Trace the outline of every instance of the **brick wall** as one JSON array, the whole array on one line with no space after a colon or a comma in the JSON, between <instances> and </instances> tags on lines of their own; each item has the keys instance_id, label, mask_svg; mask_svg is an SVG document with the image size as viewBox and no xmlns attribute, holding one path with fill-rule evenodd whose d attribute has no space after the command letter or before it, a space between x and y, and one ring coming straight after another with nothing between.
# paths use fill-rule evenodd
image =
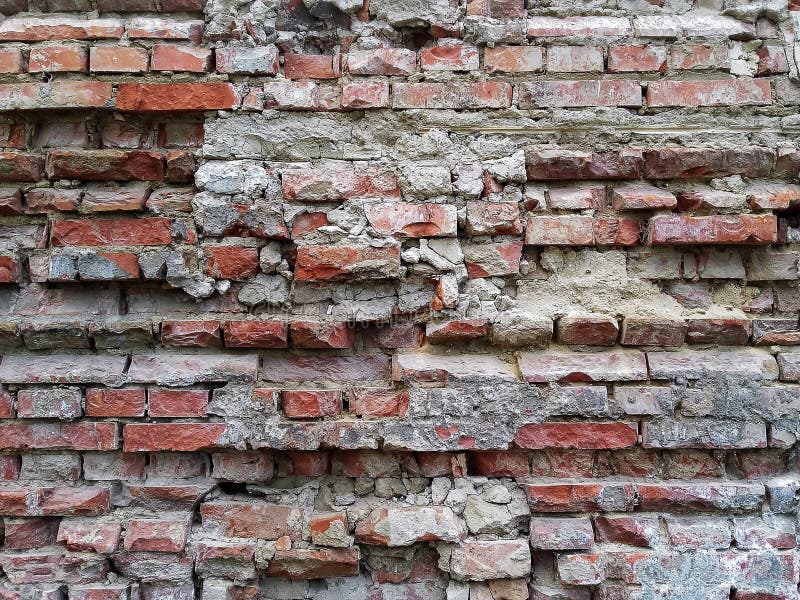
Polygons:
<instances>
[{"instance_id":1,"label":"brick wall","mask_svg":"<svg viewBox=\"0 0 800 600\"><path fill-rule=\"evenodd\" d=\"M798 598L798 436L800 432L800 281L799 2L789 0L438 0L0 0L0 600L782 600Z\"/></svg>"}]
</instances>

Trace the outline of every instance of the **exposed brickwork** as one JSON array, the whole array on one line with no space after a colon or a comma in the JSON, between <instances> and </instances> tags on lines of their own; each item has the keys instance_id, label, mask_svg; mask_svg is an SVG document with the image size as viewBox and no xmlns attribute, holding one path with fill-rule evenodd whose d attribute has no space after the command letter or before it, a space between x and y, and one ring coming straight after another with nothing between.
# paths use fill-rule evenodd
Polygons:
<instances>
[{"instance_id":1,"label":"exposed brickwork","mask_svg":"<svg viewBox=\"0 0 800 600\"><path fill-rule=\"evenodd\" d=\"M798 598L798 548L800 397L800 146L798 142L800 3L793 0L663 0L600 2L513 0L0 0L0 600L786 600Z\"/></svg>"}]
</instances>

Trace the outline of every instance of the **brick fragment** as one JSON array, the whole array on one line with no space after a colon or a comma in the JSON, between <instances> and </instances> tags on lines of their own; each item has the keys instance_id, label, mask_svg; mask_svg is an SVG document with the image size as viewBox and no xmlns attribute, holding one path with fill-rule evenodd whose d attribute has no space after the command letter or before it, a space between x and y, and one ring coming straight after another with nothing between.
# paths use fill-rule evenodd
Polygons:
<instances>
[{"instance_id":1,"label":"brick fragment","mask_svg":"<svg viewBox=\"0 0 800 600\"><path fill-rule=\"evenodd\" d=\"M274 558L270 561L266 571L267 575L278 577L285 577L291 580L317 579L331 577L348 577L358 575L359 569L360 552L358 546L348 548L340 548L280 549L276 551Z\"/></svg>"},{"instance_id":2,"label":"brick fragment","mask_svg":"<svg viewBox=\"0 0 800 600\"><path fill-rule=\"evenodd\" d=\"M524 379L531 382L561 381L565 382L590 381L634 381L647 379L647 366L644 354L639 352L615 352L569 353L543 352L539 353L522 353L518 359L520 371Z\"/></svg>"},{"instance_id":3,"label":"brick fragment","mask_svg":"<svg viewBox=\"0 0 800 600\"><path fill-rule=\"evenodd\" d=\"M215 53L216 61L216 69L218 73L256 75L276 75L279 70L279 54L277 49L274 45L251 48L239 47L218 48Z\"/></svg>"},{"instance_id":4,"label":"brick fragment","mask_svg":"<svg viewBox=\"0 0 800 600\"><path fill-rule=\"evenodd\" d=\"M463 45L441 45L422 49L420 52L420 65L423 71L466 71L477 70L479 66L479 52L477 48L473 46Z\"/></svg>"},{"instance_id":5,"label":"brick fragment","mask_svg":"<svg viewBox=\"0 0 800 600\"><path fill-rule=\"evenodd\" d=\"M135 17L128 22L126 28L127 36L131 39L154 39L177 40L190 40L199 44L204 28L204 22L200 20L182 20L148 17Z\"/></svg>"},{"instance_id":6,"label":"brick fragment","mask_svg":"<svg viewBox=\"0 0 800 600\"><path fill-rule=\"evenodd\" d=\"M525 151L527 177L531 180L598 179L636 179L642 176L644 167L643 153L638 150L627 150L597 153L562 149L527 147Z\"/></svg>"},{"instance_id":7,"label":"brick fragment","mask_svg":"<svg viewBox=\"0 0 800 600\"><path fill-rule=\"evenodd\" d=\"M0 152L0 182L18 181L27 182L37 181L42 177L43 161L39 156L28 154L13 152Z\"/></svg>"},{"instance_id":8,"label":"brick fragment","mask_svg":"<svg viewBox=\"0 0 800 600\"><path fill-rule=\"evenodd\" d=\"M189 527L188 521L170 520L149 520L137 519L129 522L126 527L123 548L128 551L165 552L182 552L186 543Z\"/></svg>"},{"instance_id":9,"label":"brick fragment","mask_svg":"<svg viewBox=\"0 0 800 600\"><path fill-rule=\"evenodd\" d=\"M634 72L663 72L667 70L667 48L662 46L649 45L647 46L617 46L609 48L608 61L608 71L613 73Z\"/></svg>"},{"instance_id":10,"label":"brick fragment","mask_svg":"<svg viewBox=\"0 0 800 600\"><path fill-rule=\"evenodd\" d=\"M770 175L776 159L774 150L758 146L746 146L737 148L699 148L665 147L645 151L644 155L646 165L645 174L647 178L656 179L695 178L707 178L726 177L732 175L742 175L748 177L765 177Z\"/></svg>"},{"instance_id":11,"label":"brick fragment","mask_svg":"<svg viewBox=\"0 0 800 600\"><path fill-rule=\"evenodd\" d=\"M289 79L337 79L341 74L341 55L315 55L288 53L284 55L284 70L285 76Z\"/></svg>"}]
</instances>

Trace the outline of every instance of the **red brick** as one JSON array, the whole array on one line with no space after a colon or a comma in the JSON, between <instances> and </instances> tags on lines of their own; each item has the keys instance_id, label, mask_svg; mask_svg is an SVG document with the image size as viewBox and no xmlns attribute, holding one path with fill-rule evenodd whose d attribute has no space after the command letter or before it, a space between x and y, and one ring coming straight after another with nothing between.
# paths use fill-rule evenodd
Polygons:
<instances>
[{"instance_id":1,"label":"red brick","mask_svg":"<svg viewBox=\"0 0 800 600\"><path fill-rule=\"evenodd\" d=\"M98 8L101 13L114 12L158 12L158 7L155 0L98 0Z\"/></svg>"},{"instance_id":2,"label":"red brick","mask_svg":"<svg viewBox=\"0 0 800 600\"><path fill-rule=\"evenodd\" d=\"M676 45L671 46L670 53L670 65L672 69L681 70L704 69L712 69L725 70L730 68L729 48L726 44L720 45Z\"/></svg>"},{"instance_id":3,"label":"red brick","mask_svg":"<svg viewBox=\"0 0 800 600\"><path fill-rule=\"evenodd\" d=\"M56 150L48 154L46 165L47 178L54 179L114 180L130 180L159 181L164 179L164 167L162 155L155 152L111 150L67 151Z\"/></svg>"},{"instance_id":4,"label":"red brick","mask_svg":"<svg viewBox=\"0 0 800 600\"><path fill-rule=\"evenodd\" d=\"M68 81L59 81L47 84L31 83L0 85L0 110L29 110L52 109L85 108L102 108L111 105L112 83L85 81L78 82Z\"/></svg>"},{"instance_id":5,"label":"red brick","mask_svg":"<svg viewBox=\"0 0 800 600\"><path fill-rule=\"evenodd\" d=\"M752 105L766 105L772 103L771 90L769 81L765 79L731 79L729 80L697 81L654 81L648 83L647 92L647 104L652 107Z\"/></svg>"},{"instance_id":6,"label":"red brick","mask_svg":"<svg viewBox=\"0 0 800 600\"><path fill-rule=\"evenodd\" d=\"M219 321L180 321L166 320L162 322L161 333L161 344L179 347L221 347L221 330Z\"/></svg>"},{"instance_id":7,"label":"red brick","mask_svg":"<svg viewBox=\"0 0 800 600\"><path fill-rule=\"evenodd\" d=\"M353 347L355 338L355 329L347 323L341 323L318 321L297 321L290 324L290 333L293 346L297 348L320 349L343 349Z\"/></svg>"},{"instance_id":8,"label":"red brick","mask_svg":"<svg viewBox=\"0 0 800 600\"><path fill-rule=\"evenodd\" d=\"M162 12L166 13L187 12L202 12L204 7L204 0L162 0Z\"/></svg>"},{"instance_id":9,"label":"red brick","mask_svg":"<svg viewBox=\"0 0 800 600\"><path fill-rule=\"evenodd\" d=\"M401 417L405 416L408 410L409 396L407 390L398 390L371 388L352 388L350 392L348 405L350 413L366 418Z\"/></svg>"},{"instance_id":10,"label":"red brick","mask_svg":"<svg viewBox=\"0 0 800 600\"><path fill-rule=\"evenodd\" d=\"M665 47L655 46L617 46L609 48L608 71L617 73L626 72L663 72L667 70L667 51Z\"/></svg>"},{"instance_id":11,"label":"red brick","mask_svg":"<svg viewBox=\"0 0 800 600\"><path fill-rule=\"evenodd\" d=\"M28 191L25 195L25 200L27 207L27 212L31 214L35 214L61 211L68 212L76 211L80 199L82 194L82 190L65 190L53 188L35 188Z\"/></svg>"},{"instance_id":12,"label":"red brick","mask_svg":"<svg viewBox=\"0 0 800 600\"><path fill-rule=\"evenodd\" d=\"M514 202L495 202L477 201L466 203L467 233L471 235L518 235L522 233L522 224L520 220L520 212L518 204Z\"/></svg>"},{"instance_id":13,"label":"red brick","mask_svg":"<svg viewBox=\"0 0 800 600\"><path fill-rule=\"evenodd\" d=\"M201 417L206 415L209 398L209 392L205 390L186 390L152 389L148 391L148 414L152 417Z\"/></svg>"},{"instance_id":14,"label":"red brick","mask_svg":"<svg viewBox=\"0 0 800 600\"><path fill-rule=\"evenodd\" d=\"M23 550L43 547L55 544L60 522L56 519L47 519L35 518L22 521L16 521L6 520L5 525L4 550Z\"/></svg>"},{"instance_id":15,"label":"red brick","mask_svg":"<svg viewBox=\"0 0 800 600\"><path fill-rule=\"evenodd\" d=\"M326 281L393 278L399 276L400 252L398 247L377 248L367 247L302 246L298 248L295 266L295 278L300 281Z\"/></svg>"},{"instance_id":16,"label":"red brick","mask_svg":"<svg viewBox=\"0 0 800 600\"><path fill-rule=\"evenodd\" d=\"M0 390L0 419L7 419L14 418L16 415L14 407L14 401L15 399L14 394L5 390Z\"/></svg>"},{"instance_id":17,"label":"red brick","mask_svg":"<svg viewBox=\"0 0 800 600\"><path fill-rule=\"evenodd\" d=\"M195 83L149 84L124 83L119 85L116 100L116 107L118 111L137 112L186 111L228 110L238 108L240 100L233 86L227 83Z\"/></svg>"},{"instance_id":18,"label":"red brick","mask_svg":"<svg viewBox=\"0 0 800 600\"><path fill-rule=\"evenodd\" d=\"M455 320L434 322L429 320L426 327L426 337L429 343L434 344L451 344L464 343L476 339L486 337L488 330L488 323L486 319L459 319Z\"/></svg>"},{"instance_id":19,"label":"red brick","mask_svg":"<svg viewBox=\"0 0 800 600\"><path fill-rule=\"evenodd\" d=\"M0 482L15 481L19 478L21 463L20 457L16 455L0 455Z\"/></svg>"},{"instance_id":20,"label":"red brick","mask_svg":"<svg viewBox=\"0 0 800 600\"><path fill-rule=\"evenodd\" d=\"M567 382L612 381L641 381L647 379L647 362L643 353L636 351L611 351L609 352L588 352L584 353L564 352L534 352L520 354L518 358L519 369L524 379L529 382L542 383L554 381Z\"/></svg>"},{"instance_id":21,"label":"red brick","mask_svg":"<svg viewBox=\"0 0 800 600\"><path fill-rule=\"evenodd\" d=\"M109 523L63 520L58 528L57 541L64 542L67 549L77 552L88 552L111 553L116 551L120 540L122 527L117 523Z\"/></svg>"},{"instance_id":22,"label":"red brick","mask_svg":"<svg viewBox=\"0 0 800 600\"><path fill-rule=\"evenodd\" d=\"M0 73L22 73L24 66L24 61L22 53L20 49L7 48L9 49L0 49Z\"/></svg>"},{"instance_id":23,"label":"red brick","mask_svg":"<svg viewBox=\"0 0 800 600\"><path fill-rule=\"evenodd\" d=\"M88 69L88 60L86 50L77 46L48 46L40 48L33 48L30 53L28 67L28 71L32 73L45 72L86 72Z\"/></svg>"},{"instance_id":24,"label":"red brick","mask_svg":"<svg viewBox=\"0 0 800 600\"><path fill-rule=\"evenodd\" d=\"M66 448L76 450L112 450L118 448L117 427L116 423L106 422L99 423L82 421L81 422L61 424L55 423L47 423L25 424L20 423L8 424L0 424L0 449L8 450L23 449L45 449Z\"/></svg>"},{"instance_id":25,"label":"red brick","mask_svg":"<svg viewBox=\"0 0 800 600\"><path fill-rule=\"evenodd\" d=\"M255 483L270 481L274 474L274 458L270 452L220 452L212 454L212 462L213 466L212 477L219 479L238 482Z\"/></svg>"},{"instance_id":26,"label":"red brick","mask_svg":"<svg viewBox=\"0 0 800 600\"><path fill-rule=\"evenodd\" d=\"M230 348L286 348L288 344L288 333L289 327L286 322L276 321L226 321L223 326L225 345Z\"/></svg>"},{"instance_id":27,"label":"red brick","mask_svg":"<svg viewBox=\"0 0 800 600\"><path fill-rule=\"evenodd\" d=\"M623 423L611 422L595 423L591 422L573 423L550 422L524 425L517 429L514 439L515 445L527 449L562 448L591 449L614 449L630 447L636 445L638 438L638 427L636 423Z\"/></svg>"},{"instance_id":28,"label":"red brick","mask_svg":"<svg viewBox=\"0 0 800 600\"><path fill-rule=\"evenodd\" d=\"M76 388L36 388L20 390L17 394L17 418L52 418L64 420L71 420L82 416L82 408L81 404L82 396L80 389Z\"/></svg>"},{"instance_id":29,"label":"red brick","mask_svg":"<svg viewBox=\"0 0 800 600\"><path fill-rule=\"evenodd\" d=\"M688 331L686 337L687 343L692 343L726 345L746 345L749 341L751 329L751 323L749 319L721 318L717 319L711 318L688 319Z\"/></svg>"},{"instance_id":30,"label":"red brick","mask_svg":"<svg viewBox=\"0 0 800 600\"><path fill-rule=\"evenodd\" d=\"M652 547L658 542L659 534L659 523L657 518L652 517L604 516L596 516L594 520L594 526L597 541L601 542L618 543L637 546Z\"/></svg>"},{"instance_id":31,"label":"red brick","mask_svg":"<svg viewBox=\"0 0 800 600\"><path fill-rule=\"evenodd\" d=\"M480 82L476 83L460 82L450 82L446 83L396 83L393 87L393 109L470 109L493 108L507 108L511 106L512 94L512 88L510 84L497 82Z\"/></svg>"},{"instance_id":32,"label":"red brick","mask_svg":"<svg viewBox=\"0 0 800 600\"><path fill-rule=\"evenodd\" d=\"M127 23L127 36L131 39L153 39L176 40L190 40L196 43L200 43L204 28L204 22L200 20L186 20L168 19L153 17L135 17Z\"/></svg>"},{"instance_id":33,"label":"red brick","mask_svg":"<svg viewBox=\"0 0 800 600\"><path fill-rule=\"evenodd\" d=\"M129 252L99 252L82 255L78 260L78 274L80 279L86 281L105 281L135 279L139 278L140 274L137 255Z\"/></svg>"},{"instance_id":34,"label":"red brick","mask_svg":"<svg viewBox=\"0 0 800 600\"><path fill-rule=\"evenodd\" d=\"M364 205L365 214L372 228L382 235L396 235L402 237L426 237L455 236L457 232L456 207L437 204L418 204L402 202L392 203L371 203Z\"/></svg>"},{"instance_id":35,"label":"red brick","mask_svg":"<svg viewBox=\"0 0 800 600\"><path fill-rule=\"evenodd\" d=\"M289 451L288 454L291 466L291 473L298 476L315 477L325 475L331 473L331 458L329 452L324 451L312 452Z\"/></svg>"},{"instance_id":36,"label":"red brick","mask_svg":"<svg viewBox=\"0 0 800 600\"><path fill-rule=\"evenodd\" d=\"M284 72L286 77L290 79L337 79L341 74L341 55L313 55L288 53L284 55Z\"/></svg>"},{"instance_id":37,"label":"red brick","mask_svg":"<svg viewBox=\"0 0 800 600\"><path fill-rule=\"evenodd\" d=\"M491 17L497 19L511 19L523 17L526 15L524 0L468 0L467 5L467 16L482 16Z\"/></svg>"},{"instance_id":38,"label":"red brick","mask_svg":"<svg viewBox=\"0 0 800 600\"><path fill-rule=\"evenodd\" d=\"M126 551L159 552L182 552L185 546L189 528L189 521L159 520L132 520L127 524L123 547Z\"/></svg>"},{"instance_id":39,"label":"red brick","mask_svg":"<svg viewBox=\"0 0 800 600\"><path fill-rule=\"evenodd\" d=\"M278 549L267 567L266 574L271 576L284 577L295 580L317 579L331 577L345 577L358 575L360 555L358 547L336 549L331 548L307 549Z\"/></svg>"},{"instance_id":40,"label":"red brick","mask_svg":"<svg viewBox=\"0 0 800 600\"><path fill-rule=\"evenodd\" d=\"M559 342L566 344L581 344L599 346L612 346L616 344L619 330L616 318L586 315L569 315L559 319L557 325L557 333Z\"/></svg>"},{"instance_id":41,"label":"red brick","mask_svg":"<svg viewBox=\"0 0 800 600\"><path fill-rule=\"evenodd\" d=\"M700 217L666 215L653 217L650 221L650 238L652 244L743 244L766 245L777 241L777 218L773 215L716 215Z\"/></svg>"},{"instance_id":42,"label":"red brick","mask_svg":"<svg viewBox=\"0 0 800 600\"><path fill-rule=\"evenodd\" d=\"M622 79L607 79L603 80L545 80L524 84L520 87L519 108L548 107L622 106L627 107L637 107L642 105L642 97L641 86L638 81Z\"/></svg>"},{"instance_id":43,"label":"red brick","mask_svg":"<svg viewBox=\"0 0 800 600\"><path fill-rule=\"evenodd\" d=\"M665 511L686 512L736 509L737 512L743 510L751 510L760 506L764 496L763 488L760 484L732 483L690 484L638 484L639 505L643 511Z\"/></svg>"},{"instance_id":44,"label":"red brick","mask_svg":"<svg viewBox=\"0 0 800 600\"><path fill-rule=\"evenodd\" d=\"M173 46L174 45L155 44L153 48L151 71L169 71L202 73L211 71L212 50L206 48Z\"/></svg>"},{"instance_id":45,"label":"red brick","mask_svg":"<svg viewBox=\"0 0 800 600\"><path fill-rule=\"evenodd\" d=\"M310 418L330 416L339 416L342 412L342 393L338 391L319 391L285 390L282 394L283 409L288 418Z\"/></svg>"},{"instance_id":46,"label":"red brick","mask_svg":"<svg viewBox=\"0 0 800 600\"><path fill-rule=\"evenodd\" d=\"M140 388L132 389L111 389L91 388L86 391L86 415L101 417L140 417L145 415L145 390Z\"/></svg>"},{"instance_id":47,"label":"red brick","mask_svg":"<svg viewBox=\"0 0 800 600\"><path fill-rule=\"evenodd\" d=\"M145 218L143 219L119 219L69 220L57 221L53 223L51 231L51 245L56 246L85 246L130 245L139 246L168 244L172 241L170 220L163 218Z\"/></svg>"},{"instance_id":48,"label":"red brick","mask_svg":"<svg viewBox=\"0 0 800 600\"><path fill-rule=\"evenodd\" d=\"M282 192L284 200L314 201L338 201L354 198L399 198L400 192L395 174L376 167L363 169L338 169L334 170L318 169L306 169L286 171L282 173Z\"/></svg>"},{"instance_id":49,"label":"red brick","mask_svg":"<svg viewBox=\"0 0 800 600\"><path fill-rule=\"evenodd\" d=\"M0 42L16 41L29 42L39 42L57 40L119 39L123 35L124 27L122 20L112 19L81 19L58 17L47 18L8 18L0 26Z\"/></svg>"},{"instance_id":50,"label":"red brick","mask_svg":"<svg viewBox=\"0 0 800 600\"><path fill-rule=\"evenodd\" d=\"M758 59L758 65L756 73L757 76L766 76L787 73L789 69L786 53L783 47L777 46L764 46L757 51Z\"/></svg>"},{"instance_id":51,"label":"red brick","mask_svg":"<svg viewBox=\"0 0 800 600\"><path fill-rule=\"evenodd\" d=\"M275 47L257 47L253 48L239 47L217 48L215 52L216 62L216 69L218 73L244 74L251 75L276 75L279 71L279 53Z\"/></svg>"},{"instance_id":52,"label":"red brick","mask_svg":"<svg viewBox=\"0 0 800 600\"><path fill-rule=\"evenodd\" d=\"M656 179L689 178L707 178L726 177L732 175L742 175L748 177L765 177L770 175L776 159L774 150L757 146L742 146L734 148L699 148L665 147L645 151L646 177Z\"/></svg>"},{"instance_id":53,"label":"red brick","mask_svg":"<svg viewBox=\"0 0 800 600\"><path fill-rule=\"evenodd\" d=\"M420 65L423 70L430 71L469 71L478 69L479 65L479 52L477 47L464 45L445 45L422 49L420 52Z\"/></svg>"},{"instance_id":54,"label":"red brick","mask_svg":"<svg viewBox=\"0 0 800 600\"><path fill-rule=\"evenodd\" d=\"M369 50L353 51L347 55L348 71L354 75L388 75L403 76L412 74L416 69L416 54L412 50L400 48L378 48Z\"/></svg>"},{"instance_id":55,"label":"red brick","mask_svg":"<svg viewBox=\"0 0 800 600\"><path fill-rule=\"evenodd\" d=\"M578 512L601 511L621 511L630 510L634 503L635 486L631 484L571 483L540 483L524 485L527 495L531 510L535 512Z\"/></svg>"},{"instance_id":56,"label":"red brick","mask_svg":"<svg viewBox=\"0 0 800 600\"><path fill-rule=\"evenodd\" d=\"M206 259L205 273L216 278L242 280L251 278L258 274L260 270L258 248L233 246L207 246L203 248Z\"/></svg>"},{"instance_id":57,"label":"red brick","mask_svg":"<svg viewBox=\"0 0 800 600\"><path fill-rule=\"evenodd\" d=\"M384 81L357 81L359 82L344 83L341 88L342 94L341 102L343 108L357 109L376 108L386 108L390 106L390 86L388 82Z\"/></svg>"},{"instance_id":58,"label":"red brick","mask_svg":"<svg viewBox=\"0 0 800 600\"><path fill-rule=\"evenodd\" d=\"M594 245L593 217L575 215L577 216L537 216L529 217L526 226L525 243L529 245L558 245L589 246Z\"/></svg>"},{"instance_id":59,"label":"red brick","mask_svg":"<svg viewBox=\"0 0 800 600\"><path fill-rule=\"evenodd\" d=\"M612 205L615 210L635 210L665 208L675 208L677 205L677 200L675 195L669 192L653 186L645 184L635 184L619 187L615 187L612 192Z\"/></svg>"},{"instance_id":60,"label":"red brick","mask_svg":"<svg viewBox=\"0 0 800 600\"><path fill-rule=\"evenodd\" d=\"M147 50L143 48L130 47L96 46L90 49L90 68L92 72L109 73L133 73L144 72L148 70L149 58Z\"/></svg>"},{"instance_id":61,"label":"red brick","mask_svg":"<svg viewBox=\"0 0 800 600\"><path fill-rule=\"evenodd\" d=\"M534 46L497 46L493 48L486 47L484 57L484 62L486 69L489 73L514 73L537 72L541 71L543 66L542 48Z\"/></svg>"},{"instance_id":62,"label":"red brick","mask_svg":"<svg viewBox=\"0 0 800 600\"><path fill-rule=\"evenodd\" d=\"M43 516L90 516L108 513L110 509L110 495L108 489L96 487L83 487L79 488L42 488L37 511Z\"/></svg>"},{"instance_id":63,"label":"red brick","mask_svg":"<svg viewBox=\"0 0 800 600\"><path fill-rule=\"evenodd\" d=\"M211 531L217 530L226 537L233 537L274 540L287 536L297 540L300 536L300 522L303 516L303 510L299 508L264 503L252 504L229 501L204 502L200 507L200 512L204 529Z\"/></svg>"},{"instance_id":64,"label":"red brick","mask_svg":"<svg viewBox=\"0 0 800 600\"><path fill-rule=\"evenodd\" d=\"M22 193L20 188L13 187L11 188L0 188L0 215L9 216L19 215L23 213L22 200Z\"/></svg>"},{"instance_id":65,"label":"red brick","mask_svg":"<svg viewBox=\"0 0 800 600\"><path fill-rule=\"evenodd\" d=\"M621 340L621 345L682 346L688 327L685 321L677 319L645 318L628 317L624 318Z\"/></svg>"},{"instance_id":66,"label":"red brick","mask_svg":"<svg viewBox=\"0 0 800 600\"><path fill-rule=\"evenodd\" d=\"M529 180L599 179L637 179L642 176L644 164L643 156L641 150L626 150L597 153L556 148L540 148L530 147L525 150L527 175Z\"/></svg>"},{"instance_id":67,"label":"red brick","mask_svg":"<svg viewBox=\"0 0 800 600\"><path fill-rule=\"evenodd\" d=\"M603 52L602 48L597 46L567 46L557 45L548 47L547 62L547 68L548 72L597 72L602 73L604 69Z\"/></svg>"},{"instance_id":68,"label":"red brick","mask_svg":"<svg viewBox=\"0 0 800 600\"><path fill-rule=\"evenodd\" d=\"M0 182L15 181L37 181L41 178L43 162L39 156L12 152L0 152Z\"/></svg>"},{"instance_id":69,"label":"red brick","mask_svg":"<svg viewBox=\"0 0 800 600\"><path fill-rule=\"evenodd\" d=\"M0 283L12 283L17 281L21 272L21 267L19 261L12 257L0 256Z\"/></svg>"},{"instance_id":70,"label":"red brick","mask_svg":"<svg viewBox=\"0 0 800 600\"><path fill-rule=\"evenodd\" d=\"M530 464L526 454L519 451L510 450L500 452L482 451L470 452L468 456L470 474L488 477L525 477L531 474Z\"/></svg>"},{"instance_id":71,"label":"red brick","mask_svg":"<svg viewBox=\"0 0 800 600\"><path fill-rule=\"evenodd\" d=\"M145 424L128 424L124 426L123 435L123 447L125 452L152 451L171 451L190 452L210 448L224 447L228 445L226 439L228 432L228 425L224 423L167 423L157 424L149 423Z\"/></svg>"}]
</instances>

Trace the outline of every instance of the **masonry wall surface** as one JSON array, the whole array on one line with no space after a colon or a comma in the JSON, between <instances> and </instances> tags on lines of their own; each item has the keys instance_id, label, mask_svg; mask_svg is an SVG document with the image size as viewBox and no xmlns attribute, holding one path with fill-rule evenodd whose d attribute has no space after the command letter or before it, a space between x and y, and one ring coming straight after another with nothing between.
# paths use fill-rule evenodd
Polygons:
<instances>
[{"instance_id":1,"label":"masonry wall surface","mask_svg":"<svg viewBox=\"0 0 800 600\"><path fill-rule=\"evenodd\" d=\"M0 0L0 600L781 600L798 598L798 436L800 432L800 218L800 4L794 0L320 0Z\"/></svg>"}]
</instances>

